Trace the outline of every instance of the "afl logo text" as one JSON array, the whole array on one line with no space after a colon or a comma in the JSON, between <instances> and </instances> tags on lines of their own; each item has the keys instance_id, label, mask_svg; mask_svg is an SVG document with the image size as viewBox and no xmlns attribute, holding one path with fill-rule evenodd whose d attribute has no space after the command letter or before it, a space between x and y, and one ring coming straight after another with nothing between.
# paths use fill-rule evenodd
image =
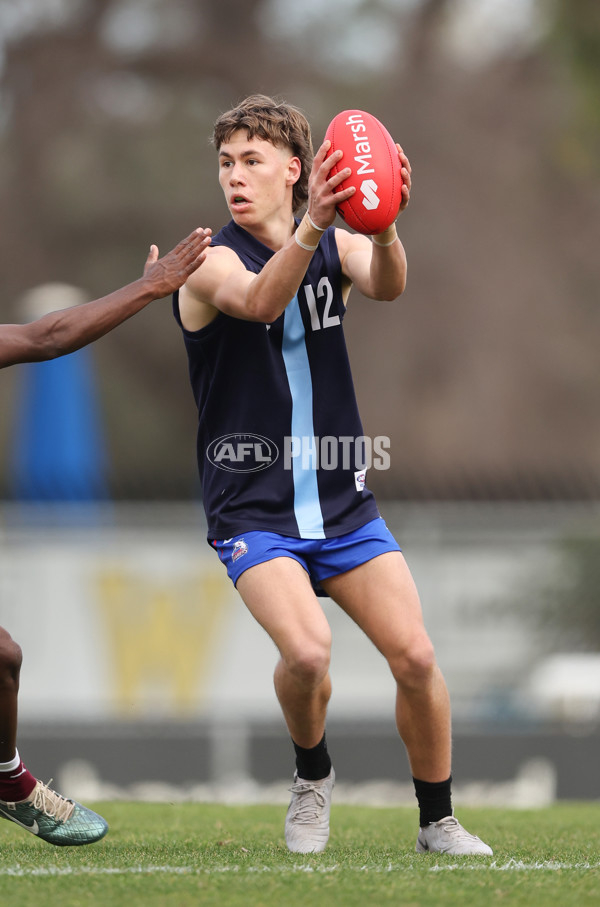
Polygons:
<instances>
[{"instance_id":1,"label":"afl logo text","mask_svg":"<svg viewBox=\"0 0 600 907\"><path fill-rule=\"evenodd\" d=\"M207 459L216 467L226 471L247 473L260 471L268 468L278 459L279 453L277 446L266 437L251 433L235 433L222 436L211 443L208 447L206 453Z\"/></svg>"}]
</instances>

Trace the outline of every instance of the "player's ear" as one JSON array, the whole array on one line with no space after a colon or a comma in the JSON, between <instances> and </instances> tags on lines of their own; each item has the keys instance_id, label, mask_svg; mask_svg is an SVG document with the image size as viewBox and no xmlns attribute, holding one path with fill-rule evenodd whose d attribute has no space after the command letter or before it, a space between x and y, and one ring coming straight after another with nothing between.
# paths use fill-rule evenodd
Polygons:
<instances>
[{"instance_id":1,"label":"player's ear","mask_svg":"<svg viewBox=\"0 0 600 907\"><path fill-rule=\"evenodd\" d=\"M287 184L291 186L296 184L300 177L302 169L302 165L300 159L297 157L293 157L289 159L288 168L288 179Z\"/></svg>"}]
</instances>

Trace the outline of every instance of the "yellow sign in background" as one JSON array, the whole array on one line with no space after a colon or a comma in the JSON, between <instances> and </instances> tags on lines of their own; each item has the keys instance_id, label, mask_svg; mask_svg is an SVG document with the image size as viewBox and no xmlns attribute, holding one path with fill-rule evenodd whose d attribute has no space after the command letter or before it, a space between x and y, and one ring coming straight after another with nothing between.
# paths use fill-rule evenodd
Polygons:
<instances>
[{"instance_id":1,"label":"yellow sign in background","mask_svg":"<svg viewBox=\"0 0 600 907\"><path fill-rule=\"evenodd\" d=\"M209 570L167 581L155 581L129 567L109 564L100 570L96 578L99 607L105 624L116 711L128 716L167 711L177 717L194 712L204 699L206 681L216 647L216 642L223 627L227 600L230 596L229 581L224 571Z\"/></svg>"}]
</instances>

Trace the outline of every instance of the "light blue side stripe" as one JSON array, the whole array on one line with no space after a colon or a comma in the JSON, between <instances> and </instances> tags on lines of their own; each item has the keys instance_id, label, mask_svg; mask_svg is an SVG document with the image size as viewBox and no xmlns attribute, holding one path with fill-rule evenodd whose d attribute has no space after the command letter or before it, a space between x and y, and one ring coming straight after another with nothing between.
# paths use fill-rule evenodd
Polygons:
<instances>
[{"instance_id":1,"label":"light blue side stripe","mask_svg":"<svg viewBox=\"0 0 600 907\"><path fill-rule=\"evenodd\" d=\"M293 437L305 439L307 444L314 436L313 411L313 393L310 368L306 346L304 327L297 296L292 299L285 311L282 347L282 352L292 399L292 410L291 431ZM292 463L294 490L294 509L301 539L325 538L322 513L319 498L315 459L299 456L293 458Z\"/></svg>"}]
</instances>

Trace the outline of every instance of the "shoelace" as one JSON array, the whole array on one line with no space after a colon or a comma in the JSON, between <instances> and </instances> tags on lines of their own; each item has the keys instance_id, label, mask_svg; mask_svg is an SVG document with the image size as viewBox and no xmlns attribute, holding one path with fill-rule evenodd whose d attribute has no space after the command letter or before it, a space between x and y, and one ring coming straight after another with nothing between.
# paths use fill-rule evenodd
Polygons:
<instances>
[{"instance_id":1,"label":"shoelace","mask_svg":"<svg viewBox=\"0 0 600 907\"><path fill-rule=\"evenodd\" d=\"M435 824L448 834L456 838L468 839L473 840L475 837L463 828L455 817L449 817Z\"/></svg>"},{"instance_id":2,"label":"shoelace","mask_svg":"<svg viewBox=\"0 0 600 907\"><path fill-rule=\"evenodd\" d=\"M293 806L291 817L295 822L305 824L311 824L316 820L321 819L320 812L326 805L326 797L322 790L309 782L294 783L290 789L289 787L290 792L298 797ZM313 794L312 798L309 794Z\"/></svg>"},{"instance_id":3,"label":"shoelace","mask_svg":"<svg viewBox=\"0 0 600 907\"><path fill-rule=\"evenodd\" d=\"M66 822L70 817L74 809L74 803L55 792L42 782L38 782L33 800L33 807L46 815L62 823Z\"/></svg>"}]
</instances>

